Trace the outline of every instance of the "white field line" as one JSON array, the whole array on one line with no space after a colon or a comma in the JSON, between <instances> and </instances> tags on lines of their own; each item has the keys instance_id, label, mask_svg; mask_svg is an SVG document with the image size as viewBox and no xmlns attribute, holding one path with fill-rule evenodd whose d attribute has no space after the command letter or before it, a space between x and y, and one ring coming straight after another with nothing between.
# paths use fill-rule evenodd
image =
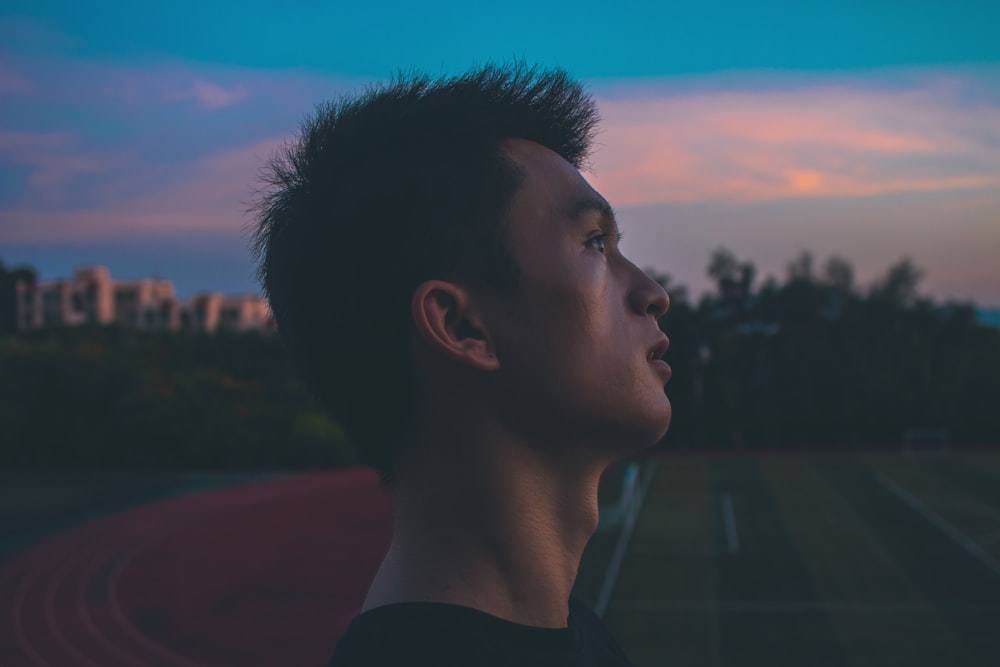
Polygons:
<instances>
[{"instance_id":1,"label":"white field line","mask_svg":"<svg viewBox=\"0 0 1000 667\"><path fill-rule=\"evenodd\" d=\"M833 602L827 603L788 601L701 600L671 601L639 600L617 600L614 605L615 610L643 612L701 612L800 613L877 614L939 614L943 612L965 614L1000 614L1000 604L947 604L941 605L930 603L867 603Z\"/></svg>"},{"instance_id":2,"label":"white field line","mask_svg":"<svg viewBox=\"0 0 1000 667\"><path fill-rule=\"evenodd\" d=\"M628 503L629 510L625 516L623 528L610 561L606 575L593 610L602 619L608 606L634 526L641 510L657 466L657 460L651 460L640 478L638 496Z\"/></svg>"},{"instance_id":3,"label":"white field line","mask_svg":"<svg viewBox=\"0 0 1000 667\"><path fill-rule=\"evenodd\" d=\"M740 548L735 517L733 509L732 500L730 494L723 494L721 497L721 502L723 521L725 528L728 552L731 553L738 553Z\"/></svg>"},{"instance_id":4,"label":"white field line","mask_svg":"<svg viewBox=\"0 0 1000 667\"><path fill-rule=\"evenodd\" d=\"M906 504L920 513L930 522L968 551L972 556L980 561L1000 577L1000 563L984 550L974 541L960 531L954 526L921 502L885 475L880 473L879 478L882 484L891 491Z\"/></svg>"}]
</instances>

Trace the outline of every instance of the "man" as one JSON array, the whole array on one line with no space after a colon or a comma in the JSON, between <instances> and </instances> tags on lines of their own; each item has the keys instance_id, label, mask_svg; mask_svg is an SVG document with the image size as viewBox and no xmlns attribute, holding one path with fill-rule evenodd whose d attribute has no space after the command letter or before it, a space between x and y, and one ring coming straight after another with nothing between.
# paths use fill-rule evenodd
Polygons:
<instances>
[{"instance_id":1,"label":"man","mask_svg":"<svg viewBox=\"0 0 1000 667\"><path fill-rule=\"evenodd\" d=\"M667 431L672 411L664 390L671 369L660 359L669 344L656 323L670 305L664 290L622 255L613 210L581 175L598 118L593 100L562 72L491 65L452 79L405 78L320 109L303 127L300 137L271 162L257 204L256 245L261 277L286 345L311 388L345 426L396 498L394 537L358 615L335 649L332 665L628 665L627 658L593 612L570 596L582 552L598 523L597 491L600 474L610 463L654 445Z\"/></svg>"}]
</instances>

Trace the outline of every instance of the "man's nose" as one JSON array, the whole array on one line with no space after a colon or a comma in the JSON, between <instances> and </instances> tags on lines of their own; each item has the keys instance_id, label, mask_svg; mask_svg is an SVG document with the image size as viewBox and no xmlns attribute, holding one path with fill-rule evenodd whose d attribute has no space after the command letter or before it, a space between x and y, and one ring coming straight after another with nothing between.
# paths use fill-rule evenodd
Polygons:
<instances>
[{"instance_id":1,"label":"man's nose","mask_svg":"<svg viewBox=\"0 0 1000 667\"><path fill-rule=\"evenodd\" d=\"M663 286L635 266L633 270L640 274L639 283L633 294L634 306L637 311L644 315L653 315L654 319L659 319L668 311L670 304L669 296Z\"/></svg>"},{"instance_id":2,"label":"man's nose","mask_svg":"<svg viewBox=\"0 0 1000 667\"><path fill-rule=\"evenodd\" d=\"M670 303L669 295L663 287L655 281L650 280L654 284L653 295L650 299L646 312L654 315L654 319L660 319L668 311Z\"/></svg>"}]
</instances>

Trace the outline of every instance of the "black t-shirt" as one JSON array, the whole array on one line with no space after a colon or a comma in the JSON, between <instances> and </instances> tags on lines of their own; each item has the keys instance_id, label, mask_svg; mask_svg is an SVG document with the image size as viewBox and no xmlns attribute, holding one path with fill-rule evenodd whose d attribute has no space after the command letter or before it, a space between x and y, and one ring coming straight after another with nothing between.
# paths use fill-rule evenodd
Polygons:
<instances>
[{"instance_id":1,"label":"black t-shirt","mask_svg":"<svg viewBox=\"0 0 1000 667\"><path fill-rule=\"evenodd\" d=\"M630 663L617 643L594 613L575 597L570 597L568 627L563 629L534 627L515 623L469 607L443 603L418 602L396 603L374 608L355 617L337 645L329 667L366 667L404 665L419 667L630 667Z\"/></svg>"}]
</instances>

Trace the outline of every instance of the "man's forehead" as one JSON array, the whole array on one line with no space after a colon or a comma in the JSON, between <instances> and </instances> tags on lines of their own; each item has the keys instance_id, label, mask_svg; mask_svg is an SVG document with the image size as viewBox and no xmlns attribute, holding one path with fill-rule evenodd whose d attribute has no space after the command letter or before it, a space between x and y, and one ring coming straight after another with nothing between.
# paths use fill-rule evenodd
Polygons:
<instances>
[{"instance_id":1,"label":"man's forehead","mask_svg":"<svg viewBox=\"0 0 1000 667\"><path fill-rule=\"evenodd\" d=\"M543 145L530 140L515 138L508 138L502 142L501 146L507 156L522 168L529 171L542 171L561 174L565 178L577 178L583 180L576 167L558 153Z\"/></svg>"},{"instance_id":2,"label":"man's forehead","mask_svg":"<svg viewBox=\"0 0 1000 667\"><path fill-rule=\"evenodd\" d=\"M615 217L613 209L604 197L594 190L575 166L551 149L530 140L510 138L504 141L502 145L508 156L525 171L529 180L535 180L537 185L542 185L538 181L544 182L546 189L554 189L562 200L560 207L565 214L575 218L590 212L596 212L614 221Z\"/></svg>"},{"instance_id":3,"label":"man's forehead","mask_svg":"<svg viewBox=\"0 0 1000 667\"><path fill-rule=\"evenodd\" d=\"M566 214L572 218L578 218L590 213L596 213L602 217L609 219L612 223L617 221L613 207L609 204L605 198L595 191L592 190L588 193L574 198L569 201L566 208Z\"/></svg>"}]
</instances>

